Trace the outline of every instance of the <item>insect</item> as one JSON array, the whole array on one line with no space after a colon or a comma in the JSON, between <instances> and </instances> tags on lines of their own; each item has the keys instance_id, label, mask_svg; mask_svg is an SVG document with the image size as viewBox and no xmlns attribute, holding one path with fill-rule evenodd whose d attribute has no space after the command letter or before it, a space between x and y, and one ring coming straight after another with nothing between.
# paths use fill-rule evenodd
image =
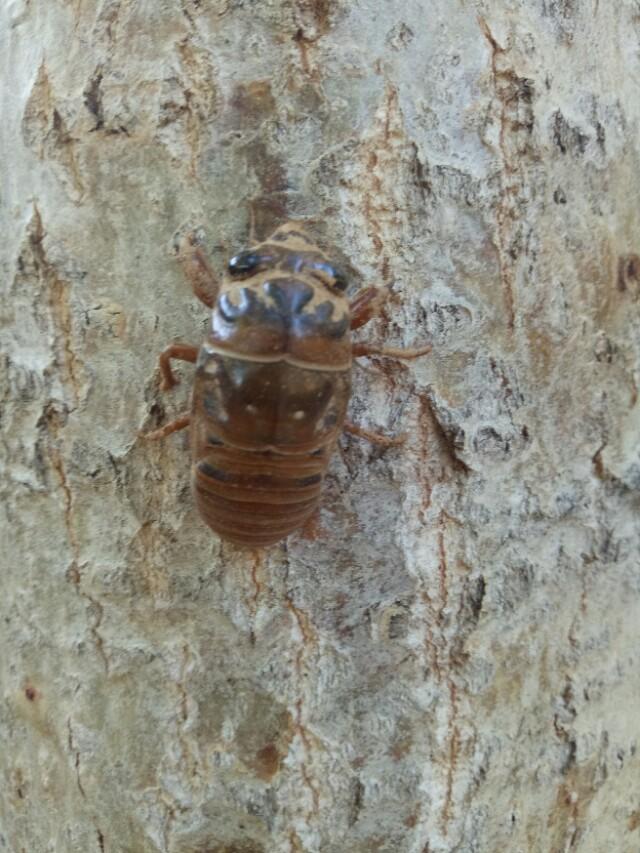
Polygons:
<instances>
[{"instance_id":1,"label":"insect","mask_svg":"<svg viewBox=\"0 0 640 853\"><path fill-rule=\"evenodd\" d=\"M410 359L430 352L430 345L411 350L386 348L351 341L351 331L365 325L380 309L383 290L367 286L348 301L346 276L313 241L301 222L284 223L265 241L232 257L221 283L192 235L183 240L179 254L196 296L212 310L208 337L201 347L173 343L158 357L163 391L178 384L169 363L175 358L196 364L190 411L155 431L144 434L145 439L158 440L189 425L192 460L192 488L198 510L206 523L222 537L240 545L262 547L278 542L306 522L318 506L329 459L343 430L386 446L400 442L357 427L346 419L351 383L352 358L373 355Z\"/></svg>"}]
</instances>

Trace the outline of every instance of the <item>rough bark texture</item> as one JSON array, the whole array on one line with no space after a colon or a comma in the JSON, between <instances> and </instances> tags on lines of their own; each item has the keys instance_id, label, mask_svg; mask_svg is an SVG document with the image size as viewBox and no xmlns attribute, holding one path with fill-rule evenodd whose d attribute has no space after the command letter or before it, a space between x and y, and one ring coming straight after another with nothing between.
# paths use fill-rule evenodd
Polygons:
<instances>
[{"instance_id":1,"label":"rough bark texture","mask_svg":"<svg viewBox=\"0 0 640 853\"><path fill-rule=\"evenodd\" d=\"M358 0L4 0L0 14L2 85L2 552L0 643L0 847L1 851L228 853L636 852L640 847L638 622L640 614L639 298L640 6L631 0L405 0L399 3ZM188 381L169 397L159 394L155 354L173 339L198 343L208 322L172 257L175 235L195 226L217 264L247 240L251 210L260 231L283 215L314 217L370 283L392 284L394 297L368 337L398 345L433 340L434 356L404 367L373 360L356 369L352 419L364 426L409 434L405 448L381 452L351 438L335 458L318 524L259 558L218 541L192 511L186 436L149 447L136 436L186 407Z\"/></svg>"}]
</instances>

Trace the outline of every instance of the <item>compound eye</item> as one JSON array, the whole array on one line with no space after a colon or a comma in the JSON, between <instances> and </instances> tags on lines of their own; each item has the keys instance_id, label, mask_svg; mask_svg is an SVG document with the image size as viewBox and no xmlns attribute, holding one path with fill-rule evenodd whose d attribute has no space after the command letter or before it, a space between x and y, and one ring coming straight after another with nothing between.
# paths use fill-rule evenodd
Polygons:
<instances>
[{"instance_id":1,"label":"compound eye","mask_svg":"<svg viewBox=\"0 0 640 853\"><path fill-rule=\"evenodd\" d=\"M339 291L344 291L347 287L347 281L345 276L341 270L332 264L325 261L305 262L305 266L320 274L325 283Z\"/></svg>"},{"instance_id":2,"label":"compound eye","mask_svg":"<svg viewBox=\"0 0 640 853\"><path fill-rule=\"evenodd\" d=\"M347 280L345 275L340 268L332 264L327 263L324 266L328 274L333 280L332 285L336 290L343 291L347 289Z\"/></svg>"},{"instance_id":3,"label":"compound eye","mask_svg":"<svg viewBox=\"0 0 640 853\"><path fill-rule=\"evenodd\" d=\"M335 267L333 268L334 286L338 291L345 291L347 288L347 280L345 275L341 269Z\"/></svg>"},{"instance_id":4,"label":"compound eye","mask_svg":"<svg viewBox=\"0 0 640 853\"><path fill-rule=\"evenodd\" d=\"M244 251L232 257L228 264L229 273L233 276L246 274L255 270L261 261L261 256L251 251Z\"/></svg>"}]
</instances>

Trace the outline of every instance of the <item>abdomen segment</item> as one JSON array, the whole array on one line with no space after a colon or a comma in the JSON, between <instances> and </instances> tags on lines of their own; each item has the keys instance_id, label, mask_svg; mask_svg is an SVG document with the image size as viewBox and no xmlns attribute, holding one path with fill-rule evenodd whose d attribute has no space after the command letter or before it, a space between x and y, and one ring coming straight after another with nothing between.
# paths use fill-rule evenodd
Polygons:
<instances>
[{"instance_id":1,"label":"abdomen segment","mask_svg":"<svg viewBox=\"0 0 640 853\"><path fill-rule=\"evenodd\" d=\"M284 454L276 451L251 451L220 445L207 447L207 451L193 466L192 483L197 507L205 522L221 536L238 544L254 547L263 547L279 541L304 524L318 506L322 486L331 448L324 446L310 453Z\"/></svg>"}]
</instances>

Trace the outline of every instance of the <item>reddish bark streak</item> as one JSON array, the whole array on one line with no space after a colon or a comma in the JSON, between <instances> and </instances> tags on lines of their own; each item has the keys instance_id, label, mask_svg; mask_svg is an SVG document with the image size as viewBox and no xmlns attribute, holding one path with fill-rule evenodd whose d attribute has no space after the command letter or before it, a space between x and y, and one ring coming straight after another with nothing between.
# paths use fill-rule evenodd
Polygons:
<instances>
[{"instance_id":1,"label":"reddish bark streak","mask_svg":"<svg viewBox=\"0 0 640 853\"><path fill-rule=\"evenodd\" d=\"M254 620L257 610L258 600L262 590L262 586L259 580L258 574L262 566L262 555L261 551L257 550L253 553L253 559L251 571L251 576L254 589L254 593L252 599L252 609Z\"/></svg>"},{"instance_id":2,"label":"reddish bark streak","mask_svg":"<svg viewBox=\"0 0 640 853\"><path fill-rule=\"evenodd\" d=\"M438 561L438 602L433 602L426 589L422 589L421 596L429 615L426 620L425 645L436 680L447 690L449 699L449 716L447 727L446 751L443 761L446 767L445 788L445 797L440 819L441 832L446 836L448 832L448 827L453 817L454 801L453 791L461 741L461 733L457 722L459 715L458 689L451 674L451 670L454 665L453 652L446 630L445 613L449 600L449 568L446 550L445 529L449 517L443 510L439 517L439 527L437 533ZM437 626L437 633L433 631L432 625Z\"/></svg>"},{"instance_id":3,"label":"reddish bark streak","mask_svg":"<svg viewBox=\"0 0 640 853\"><path fill-rule=\"evenodd\" d=\"M303 674L302 670L305 647L313 645L316 641L314 632L307 614L295 605L289 594L286 594L285 601L287 608L291 611L295 618L302 636L302 643L296 655L295 665L297 675L301 682ZM302 742L307 758L312 754L313 744L302 721L303 713L303 698L298 698L295 705L296 711L294 729ZM319 798L319 791L307 768L307 762L301 762L300 770L305 786L310 790L313 806L308 819L314 815L318 815L320 807Z\"/></svg>"},{"instance_id":4,"label":"reddish bark streak","mask_svg":"<svg viewBox=\"0 0 640 853\"><path fill-rule=\"evenodd\" d=\"M70 752L74 755L74 764L76 775L76 780L78 789L82 797L85 798L86 794L81 781L80 774L80 752L75 748L71 723L70 719L67 720L68 738L68 744Z\"/></svg>"},{"instance_id":5,"label":"reddish bark streak","mask_svg":"<svg viewBox=\"0 0 640 853\"><path fill-rule=\"evenodd\" d=\"M390 259L382 236L384 219L395 213L393 207L387 199L388 193L384 185L383 179L388 170L387 159L394 159L394 140L403 134L392 127L394 120L401 119L397 91L390 85L387 89L382 126L377 138L371 143L376 147L370 150L366 158L366 167L368 187L364 192L363 205L363 213L368 226L368 235L371 241L374 253L377 257L381 276L384 282L389 282L391 276Z\"/></svg>"},{"instance_id":6,"label":"reddish bark streak","mask_svg":"<svg viewBox=\"0 0 640 853\"><path fill-rule=\"evenodd\" d=\"M48 260L43 244L45 233L41 215L35 204L30 239L33 254L42 283L48 288L49 304L57 342L60 350L60 358L73 390L74 400L77 406L81 395L80 381L78 373L80 363L75 353L72 338L73 334L72 315L69 299L69 283L59 277L55 268Z\"/></svg>"},{"instance_id":7,"label":"reddish bark streak","mask_svg":"<svg viewBox=\"0 0 640 853\"><path fill-rule=\"evenodd\" d=\"M439 625L444 622L444 612L448 603L448 569L444 537L444 521L442 515L440 517L438 535L439 561L440 604L438 616Z\"/></svg>"},{"instance_id":8,"label":"reddish bark streak","mask_svg":"<svg viewBox=\"0 0 640 853\"><path fill-rule=\"evenodd\" d=\"M453 682L449 680L450 711L449 728L449 744L445 801L442 813L442 832L446 836L448 832L448 825L452 817L453 801L453 790L454 778L458 760L460 741L460 732L456 722L458 714L458 709L457 688Z\"/></svg>"}]
</instances>

